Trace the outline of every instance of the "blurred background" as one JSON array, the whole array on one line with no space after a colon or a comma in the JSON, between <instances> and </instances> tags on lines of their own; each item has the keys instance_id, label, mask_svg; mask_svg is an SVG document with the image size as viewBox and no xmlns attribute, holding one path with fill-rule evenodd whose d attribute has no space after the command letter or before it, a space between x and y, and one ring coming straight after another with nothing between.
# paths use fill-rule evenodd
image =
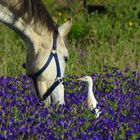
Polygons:
<instances>
[{"instance_id":1,"label":"blurred background","mask_svg":"<svg viewBox=\"0 0 140 140\"><path fill-rule=\"evenodd\" d=\"M81 74L89 74L94 72L101 73L105 64L109 67L114 67L122 71L127 67L132 70L140 72L140 15L140 1L136 0L86 0L43 0L44 3L51 16L57 23L59 25L65 22L68 17L72 17L73 21L73 25L71 31L68 36L68 40L67 47L69 51L70 57L68 64L66 68L66 74L74 75ZM12 31L7 27L0 23L0 76L17 76L23 73L26 73L22 66L25 61L26 53L26 49L24 44L20 38Z\"/></svg>"}]
</instances>

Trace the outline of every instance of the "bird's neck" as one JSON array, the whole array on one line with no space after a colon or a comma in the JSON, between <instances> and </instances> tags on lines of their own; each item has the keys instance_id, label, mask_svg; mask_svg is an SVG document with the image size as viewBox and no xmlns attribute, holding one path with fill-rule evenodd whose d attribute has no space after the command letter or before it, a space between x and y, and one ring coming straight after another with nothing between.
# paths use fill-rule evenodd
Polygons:
<instances>
[{"instance_id":1,"label":"bird's neck","mask_svg":"<svg viewBox=\"0 0 140 140\"><path fill-rule=\"evenodd\" d=\"M88 89L88 96L93 96L93 90L92 92L93 88L93 83L91 82L89 83L87 84L89 84Z\"/></svg>"}]
</instances>

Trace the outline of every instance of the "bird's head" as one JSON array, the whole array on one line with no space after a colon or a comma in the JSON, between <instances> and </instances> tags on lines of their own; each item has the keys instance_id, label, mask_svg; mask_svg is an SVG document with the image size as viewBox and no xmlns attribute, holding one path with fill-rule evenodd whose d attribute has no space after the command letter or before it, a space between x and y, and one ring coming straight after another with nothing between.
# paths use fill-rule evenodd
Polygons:
<instances>
[{"instance_id":1,"label":"bird's head","mask_svg":"<svg viewBox=\"0 0 140 140\"><path fill-rule=\"evenodd\" d=\"M76 80L85 81L89 83L92 83L92 78L89 76L86 76L82 77Z\"/></svg>"}]
</instances>

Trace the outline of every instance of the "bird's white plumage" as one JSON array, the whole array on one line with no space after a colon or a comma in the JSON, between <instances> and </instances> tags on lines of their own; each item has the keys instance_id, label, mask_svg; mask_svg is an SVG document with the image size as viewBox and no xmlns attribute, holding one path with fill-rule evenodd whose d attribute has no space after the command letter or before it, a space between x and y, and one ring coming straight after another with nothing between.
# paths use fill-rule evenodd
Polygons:
<instances>
[{"instance_id":1,"label":"bird's white plumage","mask_svg":"<svg viewBox=\"0 0 140 140\"><path fill-rule=\"evenodd\" d=\"M91 77L90 76L86 76L81 78L80 78L77 80L86 81L88 84L88 89L87 104L88 108L92 110L95 109L96 114L96 118L98 118L101 112L100 112L98 108L97 110L97 105L98 103L93 93L93 82Z\"/></svg>"}]
</instances>

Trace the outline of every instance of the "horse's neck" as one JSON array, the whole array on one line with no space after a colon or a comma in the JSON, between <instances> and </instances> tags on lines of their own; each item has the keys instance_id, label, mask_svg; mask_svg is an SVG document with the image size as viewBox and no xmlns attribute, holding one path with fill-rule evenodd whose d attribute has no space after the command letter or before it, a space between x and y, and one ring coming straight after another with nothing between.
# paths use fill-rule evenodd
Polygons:
<instances>
[{"instance_id":1,"label":"horse's neck","mask_svg":"<svg viewBox=\"0 0 140 140\"><path fill-rule=\"evenodd\" d=\"M47 48L50 49L49 46L52 46L52 34L50 31L49 33L47 28L43 29L38 25L40 24L34 24L31 22L27 24L25 20L19 17L15 17L15 15L6 7L0 3L0 22L4 23L6 25L16 32L24 41L27 47L27 56L26 61L30 68L34 69L34 66L30 66L34 64L37 58L38 57L39 59L41 54L43 56L46 52L41 51L38 56L38 54L38 53L41 47L43 48L43 47L46 49L41 49L46 51L47 49L45 47L49 47ZM48 44L43 44L43 43L47 43ZM30 71L32 71L31 69Z\"/></svg>"},{"instance_id":2,"label":"horse's neck","mask_svg":"<svg viewBox=\"0 0 140 140\"><path fill-rule=\"evenodd\" d=\"M8 9L8 8L0 4L0 10L1 8L0 13L0 21L9 27L13 30L23 39L25 40L23 41L29 41L27 42L31 41L31 34L29 30L29 27L25 24L21 18L19 18L15 19L15 17L11 11L9 10Z\"/></svg>"},{"instance_id":3,"label":"horse's neck","mask_svg":"<svg viewBox=\"0 0 140 140\"><path fill-rule=\"evenodd\" d=\"M23 19L19 17L15 17L15 15L6 7L0 3L0 22L4 23L6 25L17 33L24 41L27 46L28 47L30 47L26 50L31 50L26 52L29 53L27 52L31 53L35 53L36 55L36 51L37 52L39 48L36 47L39 45L35 45L36 42L35 41L37 40L37 36L40 37L39 32L41 32L42 36L47 34L47 33L48 32L43 30L43 32L39 31L39 27L36 26L38 25L34 25L31 21L30 24L26 24L24 20Z\"/></svg>"}]
</instances>

